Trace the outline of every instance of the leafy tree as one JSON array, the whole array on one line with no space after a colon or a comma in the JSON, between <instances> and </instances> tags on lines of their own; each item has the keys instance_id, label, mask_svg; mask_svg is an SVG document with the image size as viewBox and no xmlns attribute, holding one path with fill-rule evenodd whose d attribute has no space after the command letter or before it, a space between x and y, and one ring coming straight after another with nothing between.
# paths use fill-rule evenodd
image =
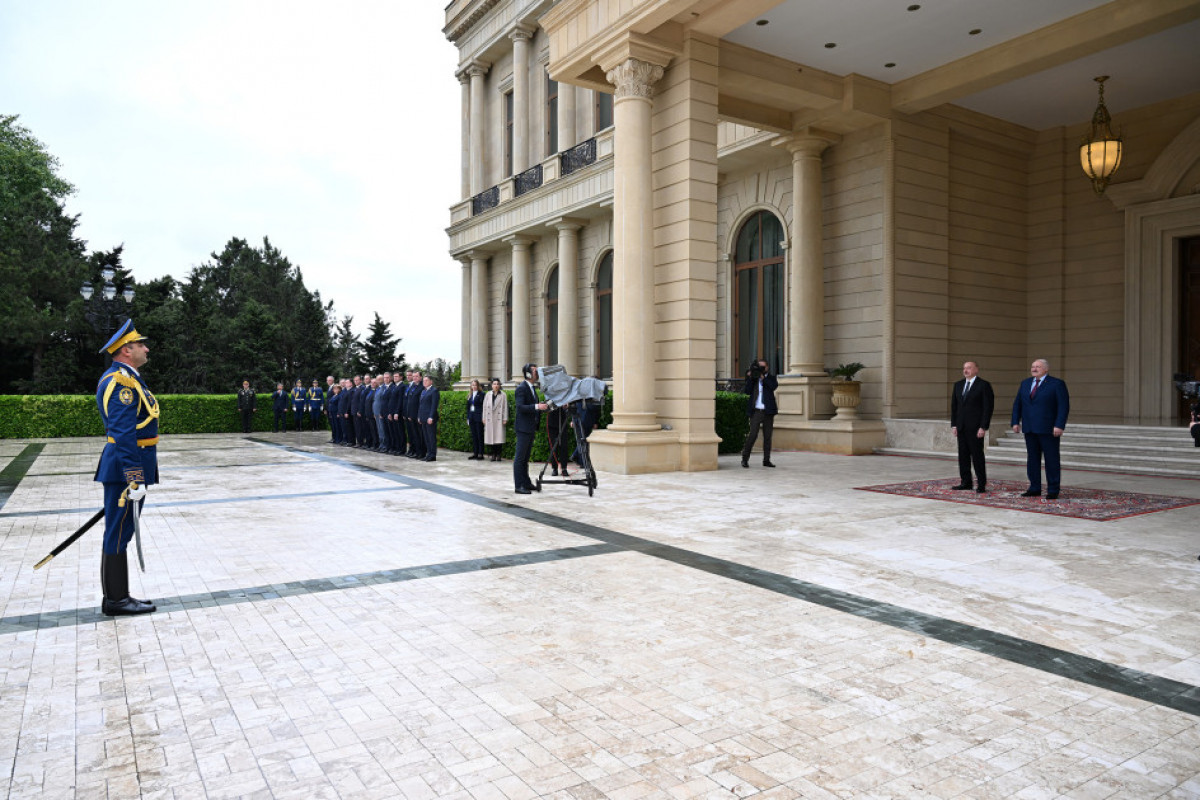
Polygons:
<instances>
[{"instance_id":1,"label":"leafy tree","mask_svg":"<svg viewBox=\"0 0 1200 800\"><path fill-rule=\"evenodd\" d=\"M368 370L374 374L404 367L405 357L404 353L396 354L400 339L392 336L390 330L390 324L383 321L376 311L373 321L369 327L367 340L363 344L363 359Z\"/></svg>"},{"instance_id":2,"label":"leafy tree","mask_svg":"<svg viewBox=\"0 0 1200 800\"><path fill-rule=\"evenodd\" d=\"M455 382L461 378L461 362L450 363L441 358L437 358L427 362L423 365L418 364L413 367L419 369L423 374L431 377L434 385L441 390L449 390Z\"/></svg>"},{"instance_id":3,"label":"leafy tree","mask_svg":"<svg viewBox=\"0 0 1200 800\"><path fill-rule=\"evenodd\" d=\"M17 390L35 392L59 391L74 378L63 374L68 354L76 345L71 315L78 312L82 301L77 293L87 271L84 259L85 243L76 236L77 217L66 215L62 200L74 191L72 185L57 175L58 160L13 116L0 116L0 340L6 355L0 363L0 379L6 391ZM47 363L53 364L53 374L47 373Z\"/></svg>"}]
</instances>

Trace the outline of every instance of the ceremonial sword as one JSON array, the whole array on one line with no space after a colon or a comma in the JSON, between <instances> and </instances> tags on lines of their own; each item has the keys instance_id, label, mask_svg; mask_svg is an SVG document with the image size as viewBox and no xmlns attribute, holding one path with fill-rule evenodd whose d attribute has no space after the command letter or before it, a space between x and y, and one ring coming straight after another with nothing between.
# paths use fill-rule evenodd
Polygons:
<instances>
[{"instance_id":1,"label":"ceremonial sword","mask_svg":"<svg viewBox=\"0 0 1200 800\"><path fill-rule=\"evenodd\" d=\"M104 515L104 509L101 508L87 521L71 535L56 547L45 557L35 564L34 569L39 569L71 545L100 520Z\"/></svg>"}]
</instances>

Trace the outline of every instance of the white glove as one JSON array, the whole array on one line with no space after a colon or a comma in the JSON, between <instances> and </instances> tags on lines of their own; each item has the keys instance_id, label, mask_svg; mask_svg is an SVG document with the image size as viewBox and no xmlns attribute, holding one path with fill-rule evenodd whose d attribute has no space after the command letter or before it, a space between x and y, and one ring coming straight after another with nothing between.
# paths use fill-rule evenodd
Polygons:
<instances>
[{"instance_id":1,"label":"white glove","mask_svg":"<svg viewBox=\"0 0 1200 800\"><path fill-rule=\"evenodd\" d=\"M145 498L147 494L147 486L144 484L130 483L127 496L130 501L139 501Z\"/></svg>"}]
</instances>

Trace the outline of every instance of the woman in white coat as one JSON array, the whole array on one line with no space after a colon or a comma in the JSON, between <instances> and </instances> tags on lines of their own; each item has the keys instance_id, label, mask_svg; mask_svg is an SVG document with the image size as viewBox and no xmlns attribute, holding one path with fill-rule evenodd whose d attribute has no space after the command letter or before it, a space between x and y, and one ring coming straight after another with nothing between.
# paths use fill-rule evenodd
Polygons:
<instances>
[{"instance_id":1,"label":"woman in white coat","mask_svg":"<svg viewBox=\"0 0 1200 800\"><path fill-rule=\"evenodd\" d=\"M484 395L483 408L484 443L490 448L491 454L490 461L502 461L501 453L506 437L506 427L509 417L508 396L502 389L500 380L494 377L491 382L491 391Z\"/></svg>"}]
</instances>

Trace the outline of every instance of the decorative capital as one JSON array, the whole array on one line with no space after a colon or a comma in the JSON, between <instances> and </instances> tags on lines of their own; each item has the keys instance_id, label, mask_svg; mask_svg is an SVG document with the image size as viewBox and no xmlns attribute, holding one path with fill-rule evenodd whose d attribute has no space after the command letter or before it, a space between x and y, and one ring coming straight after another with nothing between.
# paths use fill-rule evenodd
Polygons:
<instances>
[{"instance_id":1,"label":"decorative capital","mask_svg":"<svg viewBox=\"0 0 1200 800\"><path fill-rule=\"evenodd\" d=\"M466 68L465 73L471 78L482 77L486 75L489 70L491 65L485 62L477 61L472 61Z\"/></svg>"},{"instance_id":2,"label":"decorative capital","mask_svg":"<svg viewBox=\"0 0 1200 800\"><path fill-rule=\"evenodd\" d=\"M771 143L776 146L782 146L792 153L794 158L813 157L820 157L824 150L840 141L841 137L833 133L812 128L794 134L781 136Z\"/></svg>"},{"instance_id":3,"label":"decorative capital","mask_svg":"<svg viewBox=\"0 0 1200 800\"><path fill-rule=\"evenodd\" d=\"M663 67L632 58L628 58L606 73L606 79L616 87L614 95L615 100L627 97L637 97L649 99L653 97L653 86L664 74Z\"/></svg>"},{"instance_id":4,"label":"decorative capital","mask_svg":"<svg viewBox=\"0 0 1200 800\"><path fill-rule=\"evenodd\" d=\"M509 31L508 36L514 43L519 40L526 41L531 40L533 33L533 29L523 24L519 24Z\"/></svg>"}]
</instances>

